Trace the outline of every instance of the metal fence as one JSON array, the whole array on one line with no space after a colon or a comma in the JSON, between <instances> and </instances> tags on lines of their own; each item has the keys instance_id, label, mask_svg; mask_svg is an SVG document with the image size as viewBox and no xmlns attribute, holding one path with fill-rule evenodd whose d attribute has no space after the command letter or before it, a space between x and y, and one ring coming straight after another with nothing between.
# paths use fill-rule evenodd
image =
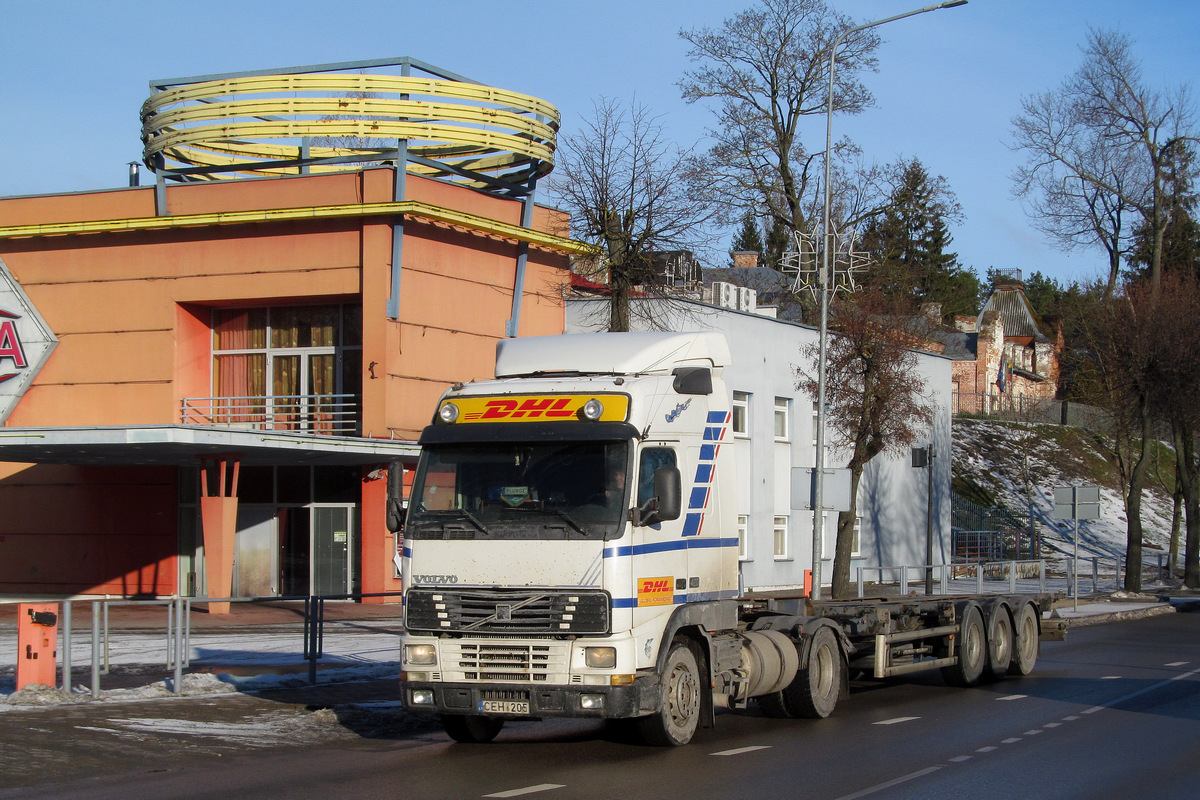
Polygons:
<instances>
[{"instance_id":1,"label":"metal fence","mask_svg":"<svg viewBox=\"0 0 1200 800\"><path fill-rule=\"evenodd\" d=\"M61 603L62 611L60 628L61 644L61 689L71 691L73 674L72 647L74 642L73 607L89 603L91 610L90 651L91 695L99 698L102 688L102 676L110 674L110 657L113 646L109 610L118 606L162 606L166 610L163 655L165 669L173 673L171 684L173 694L181 694L183 672L190 664L191 613L194 605L216 602L251 603L303 602L303 623L302 644L303 660L308 661L308 676L310 683L316 683L317 663L324 654L325 601L330 600L361 600L365 598L400 597L401 592L312 596L298 596L218 598L174 597L151 600L130 600L120 599L43 601Z\"/></svg>"},{"instance_id":2,"label":"metal fence","mask_svg":"<svg viewBox=\"0 0 1200 800\"><path fill-rule=\"evenodd\" d=\"M1004 393L986 393L952 392L952 414L956 416L960 415L985 417L1030 422L1061 422L1061 403L1051 398L1042 398Z\"/></svg>"}]
</instances>

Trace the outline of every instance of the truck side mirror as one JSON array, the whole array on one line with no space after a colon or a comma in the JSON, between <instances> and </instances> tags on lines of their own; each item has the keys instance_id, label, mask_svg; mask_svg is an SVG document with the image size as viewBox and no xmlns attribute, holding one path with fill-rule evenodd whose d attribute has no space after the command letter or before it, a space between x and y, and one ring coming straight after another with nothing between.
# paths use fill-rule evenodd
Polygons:
<instances>
[{"instance_id":1,"label":"truck side mirror","mask_svg":"<svg viewBox=\"0 0 1200 800\"><path fill-rule=\"evenodd\" d=\"M389 531L393 533L399 532L403 529L404 519L402 502L403 494L403 482L404 468L401 460L395 460L390 463L388 470L386 510L386 524Z\"/></svg>"},{"instance_id":2,"label":"truck side mirror","mask_svg":"<svg viewBox=\"0 0 1200 800\"><path fill-rule=\"evenodd\" d=\"M640 526L652 525L660 522L678 519L681 512L682 481L679 469L675 467L659 467L654 474L654 496L643 505L635 509L634 524Z\"/></svg>"}]
</instances>

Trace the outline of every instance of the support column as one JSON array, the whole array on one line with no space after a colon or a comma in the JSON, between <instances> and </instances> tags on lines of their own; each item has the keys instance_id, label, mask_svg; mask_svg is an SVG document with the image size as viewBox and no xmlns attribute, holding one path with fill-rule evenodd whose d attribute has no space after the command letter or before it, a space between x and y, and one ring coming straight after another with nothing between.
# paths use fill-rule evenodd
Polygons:
<instances>
[{"instance_id":1,"label":"support column","mask_svg":"<svg viewBox=\"0 0 1200 800\"><path fill-rule=\"evenodd\" d=\"M231 595L233 564L238 505L237 490L241 455L235 454L201 457L201 490L200 505L205 557L208 597L226 598ZM229 614L230 607L229 601L209 602L209 614Z\"/></svg>"}]
</instances>

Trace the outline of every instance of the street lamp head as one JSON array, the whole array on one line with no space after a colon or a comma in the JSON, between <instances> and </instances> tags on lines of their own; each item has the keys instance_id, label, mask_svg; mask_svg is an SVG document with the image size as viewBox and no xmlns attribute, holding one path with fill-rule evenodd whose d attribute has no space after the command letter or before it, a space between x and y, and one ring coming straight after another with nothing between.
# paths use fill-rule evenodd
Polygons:
<instances>
[{"instance_id":1,"label":"street lamp head","mask_svg":"<svg viewBox=\"0 0 1200 800\"><path fill-rule=\"evenodd\" d=\"M937 7L941 8L950 8L959 6L967 4L969 0L951 0L948 2L944 2Z\"/></svg>"}]
</instances>

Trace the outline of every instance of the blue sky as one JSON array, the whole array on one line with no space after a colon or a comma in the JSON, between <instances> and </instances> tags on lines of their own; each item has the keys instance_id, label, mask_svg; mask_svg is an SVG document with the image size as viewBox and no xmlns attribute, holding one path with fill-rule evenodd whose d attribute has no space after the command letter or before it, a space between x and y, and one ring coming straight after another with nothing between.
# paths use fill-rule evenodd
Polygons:
<instances>
[{"instance_id":1,"label":"blue sky","mask_svg":"<svg viewBox=\"0 0 1200 800\"><path fill-rule=\"evenodd\" d=\"M189 2L164 0L0 0L0 191L2 196L98 189L125 185L128 162L140 159L139 112L151 79L409 55L482 82L540 97L559 106L565 133L575 130L596 97L633 99L663 114L670 136L687 145L702 138L710 119L707 110L681 102L676 84L689 64L679 28L712 27L750 3L731 0L492 1L268 0ZM834 120L834 136L849 135L880 163L917 155L931 172L945 175L963 207L965 220L951 229L961 262L982 274L990 266L1040 271L1061 281L1095 278L1105 267L1099 251L1059 252L1032 225L1012 195L1009 176L1021 158L1007 147L1021 97L1052 88L1079 64L1088 26L1119 29L1133 37L1147 83L1167 90L1200 78L1200 3L1190 0L972 0L965 6L912 17L880 27L879 72L866 77L877 105L856 118ZM911 10L934 0L830 0L835 7L862 23ZM823 147L824 119L813 117L803 133L812 147Z\"/></svg>"}]
</instances>

